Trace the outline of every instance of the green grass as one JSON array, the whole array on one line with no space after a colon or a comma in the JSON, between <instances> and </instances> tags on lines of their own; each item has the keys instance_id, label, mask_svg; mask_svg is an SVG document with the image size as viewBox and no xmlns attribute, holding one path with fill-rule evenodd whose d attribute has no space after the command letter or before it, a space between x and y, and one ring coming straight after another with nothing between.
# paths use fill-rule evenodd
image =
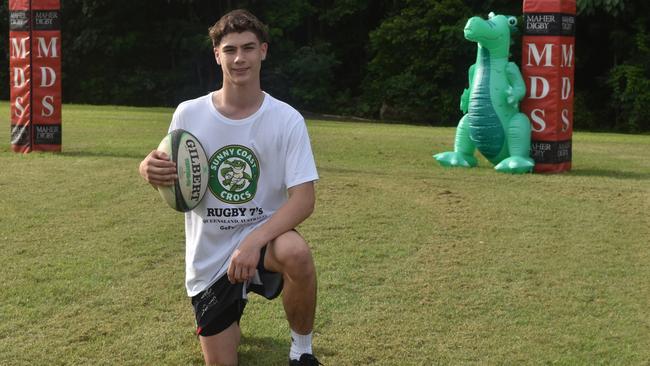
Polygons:
<instances>
[{"instance_id":1,"label":"green grass","mask_svg":"<svg viewBox=\"0 0 650 366\"><path fill-rule=\"evenodd\" d=\"M498 175L482 157L478 169L443 169L430 156L452 148L455 129L375 124L308 121L320 175L316 213L299 228L312 245L319 274L319 298L314 350L325 365L457 365L461 364L528 365L647 365L650 361L650 153L650 136L584 133L574 133L573 171L559 175ZM0 156L0 365L200 365L202 360L193 329L192 311L183 289L184 257L182 216L165 207L159 195L139 178L137 164L164 136L173 110L118 107L63 106L63 154L18 154L9 151L8 104L1 101ZM253 297L244 316L240 363L244 365L286 365L289 339L281 304Z\"/></svg>"}]
</instances>

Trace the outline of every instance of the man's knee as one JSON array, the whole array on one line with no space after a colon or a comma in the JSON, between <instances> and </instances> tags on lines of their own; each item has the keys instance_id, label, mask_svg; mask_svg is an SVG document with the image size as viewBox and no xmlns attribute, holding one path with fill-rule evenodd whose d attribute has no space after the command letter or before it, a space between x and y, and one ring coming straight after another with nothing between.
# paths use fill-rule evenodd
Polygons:
<instances>
[{"instance_id":1,"label":"man's knee","mask_svg":"<svg viewBox=\"0 0 650 366\"><path fill-rule=\"evenodd\" d=\"M280 268L277 268L282 272L290 275L297 272L303 275L307 275L314 272L314 266L310 248L305 240L295 231L290 231L276 238L271 244L273 259Z\"/></svg>"}]
</instances>

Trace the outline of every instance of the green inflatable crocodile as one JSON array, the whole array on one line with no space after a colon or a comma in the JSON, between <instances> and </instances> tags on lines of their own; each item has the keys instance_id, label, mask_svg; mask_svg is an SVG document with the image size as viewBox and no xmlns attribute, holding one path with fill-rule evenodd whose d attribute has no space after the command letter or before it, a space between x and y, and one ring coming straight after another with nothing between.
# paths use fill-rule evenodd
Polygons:
<instances>
[{"instance_id":1,"label":"green inflatable crocodile","mask_svg":"<svg viewBox=\"0 0 650 366\"><path fill-rule=\"evenodd\" d=\"M464 29L464 38L478 44L476 63L469 68L469 88L465 89L461 97L460 107L464 115L459 122L456 132L454 151L437 154L433 156L442 166L474 167L478 164L473 152L477 149L489 161L494 164L497 171L509 173L522 173L531 172L535 163L530 157L530 146L531 132L530 123L525 114L519 112L518 104L525 94L525 83L516 64L508 61L511 29L516 26L516 18L490 13L488 20L478 17L470 18Z\"/></svg>"}]
</instances>

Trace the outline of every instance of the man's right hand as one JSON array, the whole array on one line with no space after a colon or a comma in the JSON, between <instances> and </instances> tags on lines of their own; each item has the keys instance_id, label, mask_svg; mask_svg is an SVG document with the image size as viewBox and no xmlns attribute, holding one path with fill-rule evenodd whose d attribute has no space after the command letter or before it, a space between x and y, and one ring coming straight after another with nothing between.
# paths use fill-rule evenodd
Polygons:
<instances>
[{"instance_id":1,"label":"man's right hand","mask_svg":"<svg viewBox=\"0 0 650 366\"><path fill-rule=\"evenodd\" d=\"M155 186L170 186L174 184L174 180L177 178L176 163L171 162L169 156L163 152L154 149L140 164L139 169L139 173L146 181Z\"/></svg>"}]
</instances>

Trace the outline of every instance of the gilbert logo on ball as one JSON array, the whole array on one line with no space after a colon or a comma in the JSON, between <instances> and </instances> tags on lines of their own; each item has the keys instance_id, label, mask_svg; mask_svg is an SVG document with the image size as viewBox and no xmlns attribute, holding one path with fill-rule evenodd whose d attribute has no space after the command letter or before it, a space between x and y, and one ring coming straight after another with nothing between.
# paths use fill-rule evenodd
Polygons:
<instances>
[{"instance_id":1,"label":"gilbert logo on ball","mask_svg":"<svg viewBox=\"0 0 650 366\"><path fill-rule=\"evenodd\" d=\"M203 148L197 138L187 131L182 129L178 129L169 133L161 142L158 147L159 151L165 152L176 165L178 178L172 186L164 187L158 187L158 191L167 204L174 209L181 212L186 212L195 208L201 201L207 189L208 179L208 166L207 157Z\"/></svg>"},{"instance_id":2,"label":"gilbert logo on ball","mask_svg":"<svg viewBox=\"0 0 650 366\"><path fill-rule=\"evenodd\" d=\"M220 200L225 203L238 204L248 202L255 196L257 189L257 184L260 172L258 160L252 150L244 146L238 145L229 145L222 148L212 155L209 164L210 171L209 186L212 193Z\"/></svg>"}]
</instances>

